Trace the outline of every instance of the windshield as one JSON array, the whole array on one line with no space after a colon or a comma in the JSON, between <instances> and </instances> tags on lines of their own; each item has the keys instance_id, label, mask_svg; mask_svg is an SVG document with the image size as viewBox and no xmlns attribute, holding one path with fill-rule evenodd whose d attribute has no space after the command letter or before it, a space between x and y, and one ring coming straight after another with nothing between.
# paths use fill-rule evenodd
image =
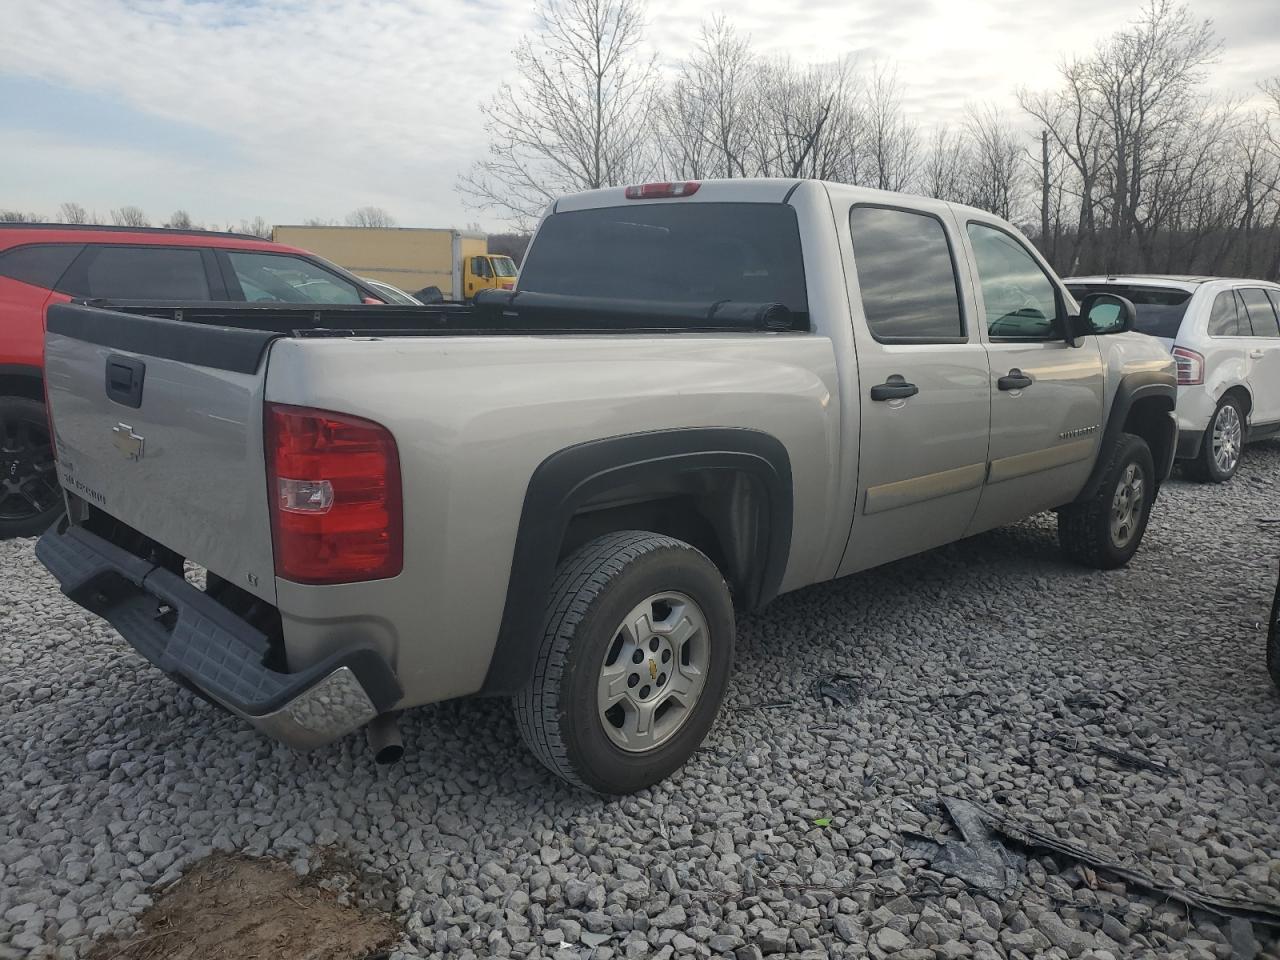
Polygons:
<instances>
[{"instance_id":1,"label":"windshield","mask_svg":"<svg viewBox=\"0 0 1280 960\"><path fill-rule=\"evenodd\" d=\"M774 203L676 203L641 204L553 214L544 220L528 253L520 277L520 291L667 302L713 303L724 300L755 303L781 302L797 315L807 315L807 300L797 219L793 207Z\"/></svg>"},{"instance_id":2,"label":"windshield","mask_svg":"<svg viewBox=\"0 0 1280 960\"><path fill-rule=\"evenodd\" d=\"M501 277L512 277L516 276L516 268L512 259L508 257L495 256L490 258L495 276Z\"/></svg>"},{"instance_id":3,"label":"windshield","mask_svg":"<svg viewBox=\"0 0 1280 960\"><path fill-rule=\"evenodd\" d=\"M1187 290L1107 283L1103 284L1068 284L1068 289L1077 300L1090 293L1110 293L1126 298L1134 304L1136 311L1135 330L1153 336L1168 339L1175 339L1192 293Z\"/></svg>"}]
</instances>

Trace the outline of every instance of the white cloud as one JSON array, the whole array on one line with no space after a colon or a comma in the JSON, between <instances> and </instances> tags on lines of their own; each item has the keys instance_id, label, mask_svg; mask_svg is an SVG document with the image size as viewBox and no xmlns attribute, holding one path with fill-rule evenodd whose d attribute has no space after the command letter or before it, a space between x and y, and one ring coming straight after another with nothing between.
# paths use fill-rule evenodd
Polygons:
<instances>
[{"instance_id":1,"label":"white cloud","mask_svg":"<svg viewBox=\"0 0 1280 960\"><path fill-rule=\"evenodd\" d=\"M181 205L206 220L262 214L276 223L311 216L339 216L366 202L388 207L402 223L438 225L490 219L464 208L453 188L458 173L483 153L485 140L478 103L511 77L511 49L534 22L531 3L482 0L263 0L227 3L168 0L7 0L0 4L0 76L32 77L108 98L226 139L234 160L176 163L163 143L139 143L136 149L100 147L66 129L61 136L5 133L6 149L0 152L0 201L50 211L65 198L101 208L139 202L158 217ZM989 101L1011 109L1014 89L1052 85L1058 60L1071 53L1085 54L1138 10L1099 0L1041 6L1014 0L951 3L943 0L742 0L731 7L695 0L650 0L649 41L667 63L691 49L700 20L722 10L767 53L787 53L800 60L828 60L849 53L897 62L911 112L924 124L958 117L967 102ZM1280 18L1270 0L1222 1L1196 10L1220 19L1229 54L1215 72L1217 85L1245 93L1280 62Z\"/></svg>"}]
</instances>

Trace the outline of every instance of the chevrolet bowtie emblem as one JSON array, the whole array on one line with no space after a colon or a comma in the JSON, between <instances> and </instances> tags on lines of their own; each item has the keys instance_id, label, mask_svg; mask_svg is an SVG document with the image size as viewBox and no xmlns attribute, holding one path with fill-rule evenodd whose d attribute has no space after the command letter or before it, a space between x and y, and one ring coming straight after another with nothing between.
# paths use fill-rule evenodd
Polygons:
<instances>
[{"instance_id":1,"label":"chevrolet bowtie emblem","mask_svg":"<svg viewBox=\"0 0 1280 960\"><path fill-rule=\"evenodd\" d=\"M134 432L132 427L124 423L119 423L112 428L114 446L130 460L137 461L142 458L144 451L144 438Z\"/></svg>"},{"instance_id":2,"label":"chevrolet bowtie emblem","mask_svg":"<svg viewBox=\"0 0 1280 960\"><path fill-rule=\"evenodd\" d=\"M656 661L650 658L649 663L649 669L651 680L656 679L658 674L658 670Z\"/></svg>"}]
</instances>

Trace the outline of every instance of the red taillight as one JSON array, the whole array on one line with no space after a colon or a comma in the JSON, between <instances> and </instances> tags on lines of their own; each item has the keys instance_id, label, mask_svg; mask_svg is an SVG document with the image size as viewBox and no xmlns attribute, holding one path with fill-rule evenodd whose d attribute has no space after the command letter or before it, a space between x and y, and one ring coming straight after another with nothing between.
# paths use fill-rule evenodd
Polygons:
<instances>
[{"instance_id":1,"label":"red taillight","mask_svg":"<svg viewBox=\"0 0 1280 960\"><path fill-rule=\"evenodd\" d=\"M678 182L657 182L625 187L625 199L654 199L680 197L687 197L697 192L700 187L700 181L682 181Z\"/></svg>"},{"instance_id":2,"label":"red taillight","mask_svg":"<svg viewBox=\"0 0 1280 960\"><path fill-rule=\"evenodd\" d=\"M1176 365L1177 381L1178 385L1198 385L1203 383L1204 367L1204 357L1198 352L1176 345L1172 350Z\"/></svg>"},{"instance_id":3,"label":"red taillight","mask_svg":"<svg viewBox=\"0 0 1280 960\"><path fill-rule=\"evenodd\" d=\"M310 584L330 584L389 578L400 573L403 563L403 529L401 483L397 448L392 434L379 424L338 413L267 403L265 424L268 479L276 574L283 579Z\"/></svg>"}]
</instances>

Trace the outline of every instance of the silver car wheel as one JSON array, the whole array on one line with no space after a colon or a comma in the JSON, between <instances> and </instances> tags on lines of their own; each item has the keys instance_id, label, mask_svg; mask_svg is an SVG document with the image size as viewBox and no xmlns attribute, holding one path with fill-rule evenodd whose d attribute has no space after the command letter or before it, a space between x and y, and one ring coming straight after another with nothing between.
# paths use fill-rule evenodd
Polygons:
<instances>
[{"instance_id":1,"label":"silver car wheel","mask_svg":"<svg viewBox=\"0 0 1280 960\"><path fill-rule=\"evenodd\" d=\"M1145 504L1145 480L1142 472L1137 463L1129 463L1123 472L1113 498L1110 529L1113 545L1120 550L1126 548L1136 534Z\"/></svg>"},{"instance_id":2,"label":"silver car wheel","mask_svg":"<svg viewBox=\"0 0 1280 960\"><path fill-rule=\"evenodd\" d=\"M1217 412L1214 420L1212 434L1212 454L1218 470L1224 474L1229 474L1235 470L1241 454L1243 429L1239 412L1233 403L1225 403Z\"/></svg>"},{"instance_id":3,"label":"silver car wheel","mask_svg":"<svg viewBox=\"0 0 1280 960\"><path fill-rule=\"evenodd\" d=\"M682 593L666 592L650 596L632 609L618 627L603 661L598 684L598 712L605 732L614 745L628 752L647 752L660 746L675 734L692 713L706 682L709 667L711 639L704 614L696 602Z\"/></svg>"}]
</instances>

